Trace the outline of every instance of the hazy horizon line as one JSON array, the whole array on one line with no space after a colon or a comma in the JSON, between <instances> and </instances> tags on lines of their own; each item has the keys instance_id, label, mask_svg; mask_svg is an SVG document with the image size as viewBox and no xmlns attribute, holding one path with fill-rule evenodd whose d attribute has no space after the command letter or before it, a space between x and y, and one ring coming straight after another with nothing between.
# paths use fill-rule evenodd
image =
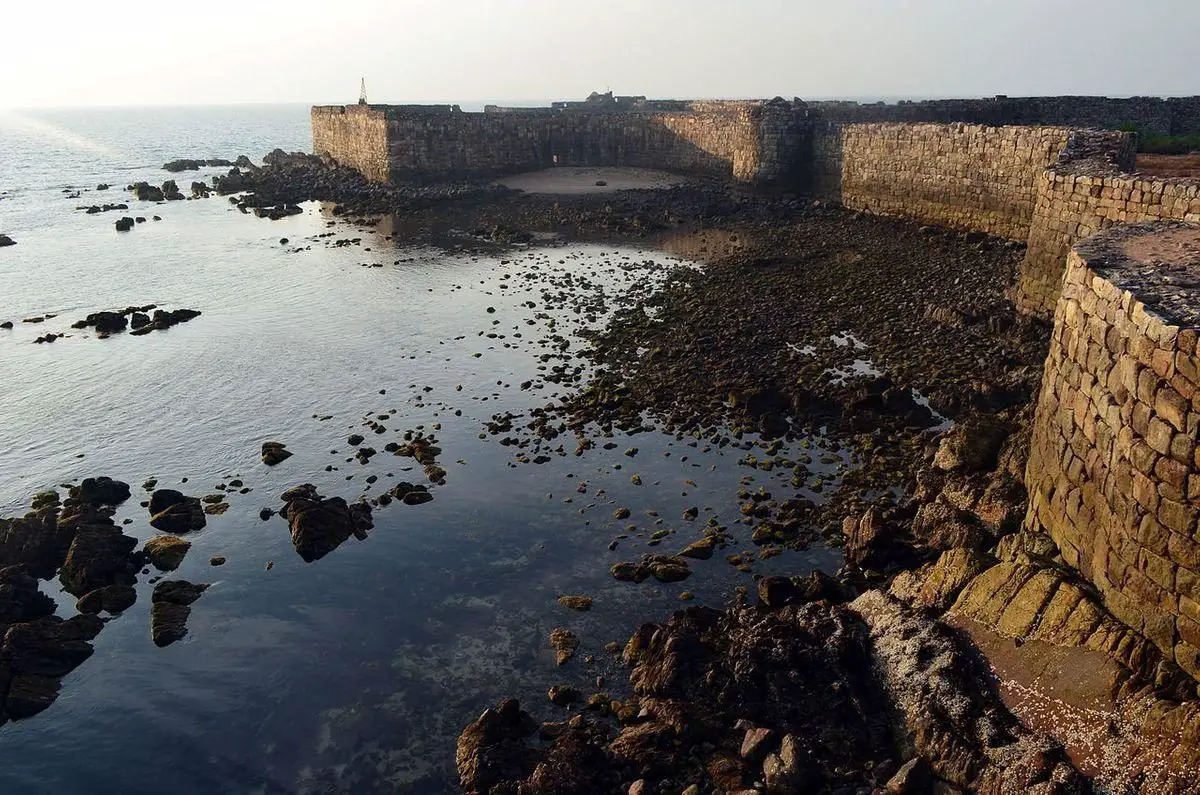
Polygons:
<instances>
[{"instance_id":1,"label":"hazy horizon line","mask_svg":"<svg viewBox=\"0 0 1200 795\"><path fill-rule=\"evenodd\" d=\"M0 113L69 110L102 110L219 108L232 107L266 107L336 105L356 105L357 99L321 101L269 101L247 100L222 102L129 104L125 103L104 103L73 105L31 105L16 107L0 107ZM817 102L838 101L891 104L902 101L917 102L923 101L992 99L996 97L1021 98L1060 97L1091 97L1113 99L1129 99L1133 98L1162 99L1180 98L1199 95L1176 94L1110 93L1084 94L988 94L925 95L851 95L791 96L806 101ZM374 101L369 104L390 105L493 105L523 107L542 107L558 101L579 101L583 99L561 98L515 98L503 99L485 98L465 99L411 98L389 101ZM685 95L670 97L648 97L660 101L734 100L770 99L762 95Z\"/></svg>"}]
</instances>

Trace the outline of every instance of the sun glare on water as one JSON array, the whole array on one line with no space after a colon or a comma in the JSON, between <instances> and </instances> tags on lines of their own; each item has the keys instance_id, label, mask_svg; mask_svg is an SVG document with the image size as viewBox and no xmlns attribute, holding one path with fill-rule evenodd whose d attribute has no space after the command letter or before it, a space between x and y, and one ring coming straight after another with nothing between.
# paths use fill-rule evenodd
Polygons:
<instances>
[{"instance_id":1,"label":"sun glare on water","mask_svg":"<svg viewBox=\"0 0 1200 795\"><path fill-rule=\"evenodd\" d=\"M88 152L111 159L120 159L120 155L109 147L44 120L19 111L0 108L0 130L10 131L75 150Z\"/></svg>"}]
</instances>

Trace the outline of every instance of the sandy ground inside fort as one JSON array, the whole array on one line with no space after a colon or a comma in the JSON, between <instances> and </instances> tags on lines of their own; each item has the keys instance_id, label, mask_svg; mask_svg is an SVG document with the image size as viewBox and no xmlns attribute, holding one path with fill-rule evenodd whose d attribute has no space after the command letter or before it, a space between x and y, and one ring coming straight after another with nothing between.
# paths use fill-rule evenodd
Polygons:
<instances>
[{"instance_id":1,"label":"sandy ground inside fort","mask_svg":"<svg viewBox=\"0 0 1200 795\"><path fill-rule=\"evenodd\" d=\"M497 181L499 185L531 193L579 195L583 194L612 192L624 190L665 188L684 183L687 179L666 172L647 169L627 168L556 167L550 169L511 176ZM607 183L598 186L597 182Z\"/></svg>"}]
</instances>

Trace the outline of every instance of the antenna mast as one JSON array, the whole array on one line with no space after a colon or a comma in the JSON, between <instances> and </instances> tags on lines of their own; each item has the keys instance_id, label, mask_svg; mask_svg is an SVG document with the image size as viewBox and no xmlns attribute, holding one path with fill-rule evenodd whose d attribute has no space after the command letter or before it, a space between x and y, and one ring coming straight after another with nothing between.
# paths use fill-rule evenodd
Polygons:
<instances>
[{"instance_id":1,"label":"antenna mast","mask_svg":"<svg viewBox=\"0 0 1200 795\"><path fill-rule=\"evenodd\" d=\"M360 105L364 105L368 104L367 97L367 93L365 83L365 76L361 78L360 87L360 94L358 102Z\"/></svg>"}]
</instances>

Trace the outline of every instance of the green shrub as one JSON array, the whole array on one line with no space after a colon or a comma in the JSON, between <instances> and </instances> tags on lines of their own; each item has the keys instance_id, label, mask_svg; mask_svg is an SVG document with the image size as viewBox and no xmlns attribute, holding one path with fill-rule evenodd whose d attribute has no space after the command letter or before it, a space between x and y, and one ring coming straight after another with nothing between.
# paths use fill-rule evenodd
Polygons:
<instances>
[{"instance_id":1,"label":"green shrub","mask_svg":"<svg viewBox=\"0 0 1200 795\"><path fill-rule=\"evenodd\" d=\"M1138 135L1138 151L1142 153L1176 155L1200 152L1200 135L1189 135L1171 136L1148 133L1143 133L1136 124L1127 122L1118 126L1118 131L1132 132Z\"/></svg>"}]
</instances>

